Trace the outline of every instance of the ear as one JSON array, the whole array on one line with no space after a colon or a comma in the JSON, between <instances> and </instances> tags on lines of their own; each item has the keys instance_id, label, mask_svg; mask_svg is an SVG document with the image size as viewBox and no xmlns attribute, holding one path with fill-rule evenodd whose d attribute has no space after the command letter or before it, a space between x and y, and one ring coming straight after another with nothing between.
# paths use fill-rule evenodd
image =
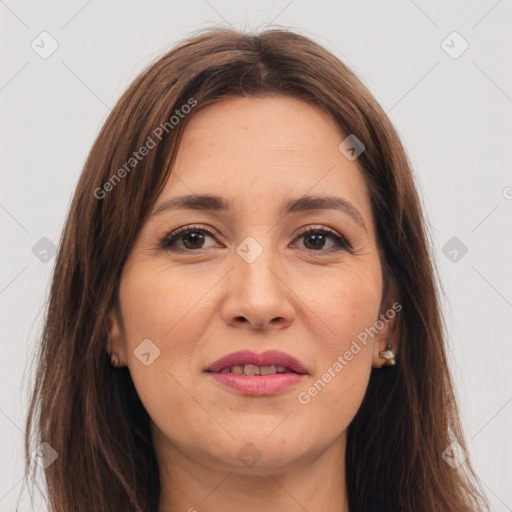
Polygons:
<instances>
[{"instance_id":1,"label":"ear","mask_svg":"<svg viewBox=\"0 0 512 512\"><path fill-rule=\"evenodd\" d=\"M373 361L372 366L375 368L382 368L386 363L386 359L378 354L381 352L391 351L396 357L398 355L400 339L400 331L399 326L400 324L399 317L402 306L399 302L395 302L382 309L375 323L375 328L379 331L374 338L373 352Z\"/></svg>"},{"instance_id":2,"label":"ear","mask_svg":"<svg viewBox=\"0 0 512 512\"><path fill-rule=\"evenodd\" d=\"M109 355L116 354L119 360L119 366L126 366L127 357L126 359L125 333L124 326L121 314L114 307L107 313L108 337L106 349Z\"/></svg>"}]
</instances>

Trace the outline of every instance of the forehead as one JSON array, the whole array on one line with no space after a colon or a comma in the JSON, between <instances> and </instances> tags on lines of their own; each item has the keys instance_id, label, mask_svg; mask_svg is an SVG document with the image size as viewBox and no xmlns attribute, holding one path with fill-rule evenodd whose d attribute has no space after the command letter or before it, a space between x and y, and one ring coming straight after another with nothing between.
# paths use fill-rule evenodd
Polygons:
<instances>
[{"instance_id":1,"label":"forehead","mask_svg":"<svg viewBox=\"0 0 512 512\"><path fill-rule=\"evenodd\" d=\"M159 200L186 194L212 194L226 197L239 211L256 202L263 206L275 206L276 211L281 209L283 200L292 196L311 195L337 195L357 204L363 215L369 215L370 208L368 194L363 175L356 161L351 163L339 150L338 146L346 137L326 112L316 105L287 96L245 97L224 100L209 106L195 113L185 129L172 172Z\"/></svg>"},{"instance_id":2,"label":"forehead","mask_svg":"<svg viewBox=\"0 0 512 512\"><path fill-rule=\"evenodd\" d=\"M224 100L204 108L193 116L184 133L181 150L193 150L197 155L213 154L227 158L243 159L244 154L260 161L275 161L298 158L310 161L314 157L312 150L326 157L332 152L332 144L335 150L342 134L326 112L314 104L286 96L271 96L269 97L243 97Z\"/></svg>"}]
</instances>

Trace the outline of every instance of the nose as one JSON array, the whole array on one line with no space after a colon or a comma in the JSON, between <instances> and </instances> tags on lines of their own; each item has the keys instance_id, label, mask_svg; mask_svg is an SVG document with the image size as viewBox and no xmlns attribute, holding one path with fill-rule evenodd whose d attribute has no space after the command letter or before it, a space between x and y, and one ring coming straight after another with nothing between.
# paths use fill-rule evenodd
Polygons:
<instances>
[{"instance_id":1,"label":"nose","mask_svg":"<svg viewBox=\"0 0 512 512\"><path fill-rule=\"evenodd\" d=\"M248 263L236 253L234 257L234 267L228 275L224 284L226 296L221 308L221 316L225 323L234 327L250 330L279 329L289 326L294 321L295 311L292 302L293 293L289 279L285 275L276 257L269 250L265 250L255 261Z\"/></svg>"}]
</instances>

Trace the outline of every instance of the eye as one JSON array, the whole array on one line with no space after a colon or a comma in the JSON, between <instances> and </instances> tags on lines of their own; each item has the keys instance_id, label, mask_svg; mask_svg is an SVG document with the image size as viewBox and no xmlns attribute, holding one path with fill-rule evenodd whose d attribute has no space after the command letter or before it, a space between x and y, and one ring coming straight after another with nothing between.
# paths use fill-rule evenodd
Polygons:
<instances>
[{"instance_id":1,"label":"eye","mask_svg":"<svg viewBox=\"0 0 512 512\"><path fill-rule=\"evenodd\" d=\"M190 252L207 248L203 246L204 242L207 237L213 238L215 232L210 229L203 227L189 226L185 226L165 236L160 240L159 245L160 248L167 251L185 251Z\"/></svg>"},{"instance_id":2,"label":"eye","mask_svg":"<svg viewBox=\"0 0 512 512\"><path fill-rule=\"evenodd\" d=\"M297 239L304 238L304 245L306 250L317 252L330 252L334 251L345 250L350 252L352 248L350 244L345 238L329 228L322 226L320 228L316 227L309 227L298 235ZM331 246L325 249L326 242L330 239L331 241Z\"/></svg>"}]
</instances>

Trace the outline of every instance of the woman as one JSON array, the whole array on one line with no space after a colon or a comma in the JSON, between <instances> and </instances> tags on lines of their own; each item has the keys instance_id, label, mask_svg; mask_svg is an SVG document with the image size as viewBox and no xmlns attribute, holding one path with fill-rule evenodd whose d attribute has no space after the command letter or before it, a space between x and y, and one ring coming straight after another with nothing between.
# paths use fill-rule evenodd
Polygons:
<instances>
[{"instance_id":1,"label":"woman","mask_svg":"<svg viewBox=\"0 0 512 512\"><path fill-rule=\"evenodd\" d=\"M468 461L446 361L442 323L422 214L410 167L396 131L372 95L343 63L310 39L282 29L251 35L228 29L209 29L179 44L141 74L117 103L93 146L78 184L60 245L43 336L36 385L26 426L38 439L32 446L27 435L27 463L44 467L51 511L173 511L290 510L361 512L394 511L456 512L484 510L486 506Z\"/></svg>"}]
</instances>

